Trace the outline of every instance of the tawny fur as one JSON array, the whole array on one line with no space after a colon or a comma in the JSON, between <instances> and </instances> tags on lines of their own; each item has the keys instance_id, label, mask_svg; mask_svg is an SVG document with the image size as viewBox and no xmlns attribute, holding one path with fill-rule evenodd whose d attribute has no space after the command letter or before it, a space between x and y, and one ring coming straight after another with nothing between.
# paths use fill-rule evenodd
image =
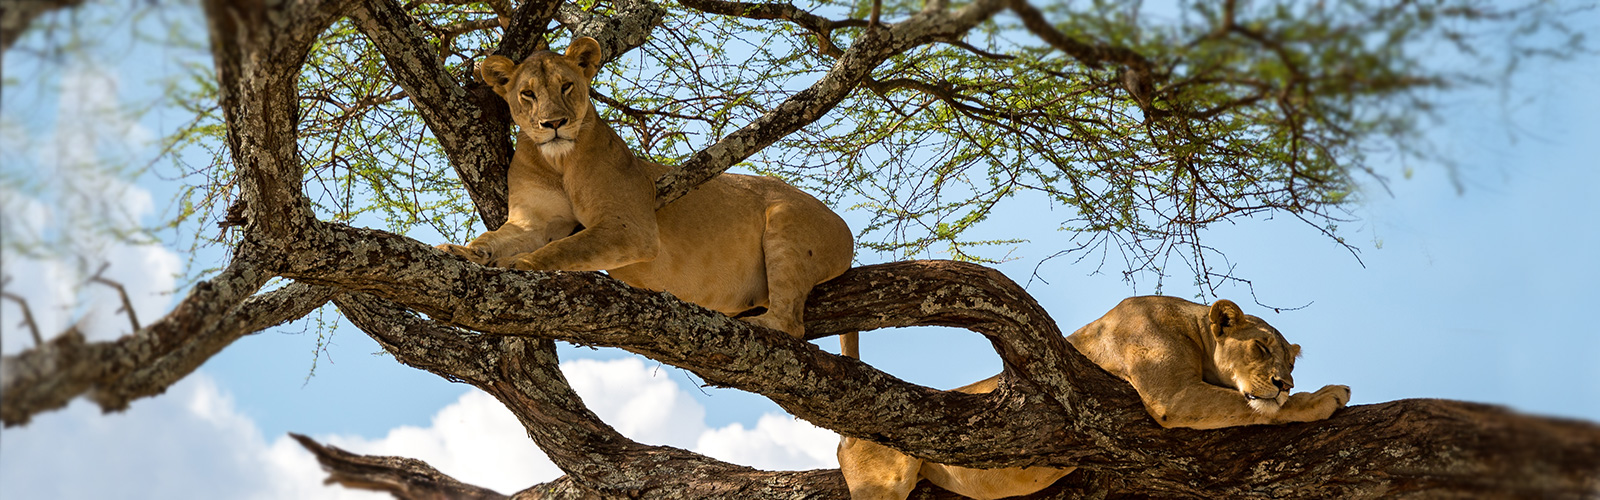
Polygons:
<instances>
[{"instance_id":1,"label":"tawny fur","mask_svg":"<svg viewBox=\"0 0 1600 500\"><path fill-rule=\"evenodd\" d=\"M1068 336L1069 343L1102 368L1133 385L1151 416L1165 428L1211 429L1236 426L1324 420L1350 400L1350 388L1342 385L1328 385L1313 393L1290 393L1293 383L1291 372L1301 349L1260 318L1245 314L1235 303L1221 299L1209 307L1173 297L1149 296L1125 299L1105 315ZM837 454L853 500L904 500L921 477L949 491L979 500L1031 494L1049 486L1074 469L1028 468L973 469L926 462L872 442L848 437L842 440ZM997 388L999 375L955 390L968 393L987 393Z\"/></svg>"},{"instance_id":2,"label":"tawny fur","mask_svg":"<svg viewBox=\"0 0 1600 500\"><path fill-rule=\"evenodd\" d=\"M598 69L601 49L595 40L585 37L574 40L563 55L541 50L518 64L502 56L490 56L478 66L478 75L506 100L520 132L508 177L508 221L464 245L442 244L437 248L478 263L527 270L604 271L634 287L670 292L680 298L732 316L765 307L765 312L742 319L799 337L803 335L803 305L811 288L848 270L853 256L852 235L842 219L815 198L773 178L722 173L658 211L654 183L669 167L635 157L614 130L599 117L589 97L589 86Z\"/></svg>"}]
</instances>

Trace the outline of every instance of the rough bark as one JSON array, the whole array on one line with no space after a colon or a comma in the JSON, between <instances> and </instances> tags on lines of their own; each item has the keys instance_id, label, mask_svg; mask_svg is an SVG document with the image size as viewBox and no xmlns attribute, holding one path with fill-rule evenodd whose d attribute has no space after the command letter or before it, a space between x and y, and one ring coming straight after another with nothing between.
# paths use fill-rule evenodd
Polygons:
<instances>
[{"instance_id":1,"label":"rough bark","mask_svg":"<svg viewBox=\"0 0 1600 500\"><path fill-rule=\"evenodd\" d=\"M502 102L496 109L495 102L500 98L470 75L467 82L458 82L448 71L411 16L394 0L364 0L350 13L362 32L384 56L392 78L403 88L428 127L440 141L486 227L491 230L499 227L506 219L507 189L504 178L513 150L509 132L511 122ZM550 18L537 19L544 12L537 9L541 2L530 2L517 11L515 26L532 31L531 26L543 26Z\"/></svg>"},{"instance_id":2,"label":"rough bark","mask_svg":"<svg viewBox=\"0 0 1600 500\"><path fill-rule=\"evenodd\" d=\"M1348 408L1324 422L1202 431L1160 429L1143 411L1130 387L1095 369L1083 375L1079 389L1088 401L1110 401L1111 411L1089 413L1090 422L1052 422L1059 410L966 402L953 404L955 413L972 410L1021 427L1049 427L1046 435L1025 451L1006 458L995 451L1012 448L986 438L983 420L954 420L921 426L890 425L874 438L945 462L975 464L1051 463L1086 467L1041 497L1065 498L1102 490L1114 496L1366 498L1391 495L1587 498L1600 491L1600 428L1590 423L1524 416L1491 406L1435 400L1410 400ZM406 307L380 299L350 295L337 300L351 320L381 341L399 361L486 389L522 419L530 434L575 481L612 495L756 498L795 498L836 488L824 476L753 472L675 449L640 445L620 436L585 410L554 368L553 350L547 342L471 333L409 314ZM807 326L823 335L832 328L919 323L974 327L986 321L983 314L964 314L980 296L1001 303L995 295L970 293L965 300L932 299L916 306L895 305L907 294L938 298L938 288L1011 288L1009 282L981 279L985 271L970 265L941 263L897 263L856 269L817 291L808 310L820 313ZM938 415L944 408L897 402L849 400L850 395L893 391L899 387L813 388L815 396L796 403L792 369L724 357L724 342L742 344L743 339L718 339L704 344L702 359L667 359L652 341L590 323L592 330L560 338L625 347L688 369L712 383L761 392L810 421L846 432L863 422L828 422L820 409L845 400L844 407L875 407L873 424L910 414ZM660 323L689 320L649 317L675 313L646 309L617 312L644 317L635 330L658 331ZM730 349L759 349L760 358L798 356L775 344L760 347L736 345ZM1099 443L1073 435L1099 426L1109 427ZM778 479L809 481L804 491L772 487ZM593 296L568 283L555 287L572 296ZM834 378L887 376L873 373L853 373L842 367ZM753 336L776 342L784 339L779 333L759 331ZM928 390L924 400L953 396ZM562 273L577 278L600 278L588 273ZM623 301L648 303L645 297L625 297ZM1026 394L1025 386L999 390ZM881 299L858 291L881 290ZM713 321L715 313L692 311ZM815 350L801 344L788 350Z\"/></svg>"},{"instance_id":3,"label":"rough bark","mask_svg":"<svg viewBox=\"0 0 1600 500\"><path fill-rule=\"evenodd\" d=\"M194 290L170 315L115 343L89 343L71 333L5 361L3 418L12 425L86 392L109 411L161 391L240 336L303 314L329 300L403 363L482 388L507 406L568 478L520 492L518 498L605 496L709 498L840 498L845 494L838 471L768 472L722 462L679 449L632 442L598 419L569 388L558 368L554 340L621 348L687 369L710 383L763 394L801 418L850 436L871 439L933 461L968 466L1072 465L1082 469L1037 497L1369 497L1386 495L1581 498L1600 496L1600 428L1596 424L1518 415L1495 407L1437 400L1409 400L1344 409L1325 422L1201 431L1165 430L1150 421L1132 388L1099 369L1065 343L1054 320L1019 287L991 269L951 262L907 262L857 268L815 290L806 310L810 336L911 325L953 325L987 336L1005 361L1000 389L983 395L948 393L906 383L856 360L826 354L812 345L657 293L634 289L598 273L526 272L479 267L398 235L316 221L300 186L302 169L295 151L296 78L312 41L339 16L351 11L385 57L464 178L487 223L504 210L491 195L505 183L491 175L510 124L498 117L481 126L462 122L491 114L480 91L469 91L441 68L400 6L388 0L249 2L206 1L230 148L250 217L230 269ZM900 23L862 33L821 80L693 157L657 184L663 204L829 111L887 58L916 45L957 36L1007 7L1029 16L1016 0L979 0L950 12L940 0ZM300 438L341 483L417 497L458 494L498 499L499 494L457 482L418 462L390 457L360 457ZM609 36L608 58L645 39L661 11L641 0L608 21L529 2L513 16L513 33L536 33L555 15L577 31ZM251 297L272 276L295 279L293 286ZM707 11L751 5L694 0ZM513 53L539 46L535 40L500 47ZM924 484L915 498L947 496ZM817 20L790 12L803 25Z\"/></svg>"}]
</instances>

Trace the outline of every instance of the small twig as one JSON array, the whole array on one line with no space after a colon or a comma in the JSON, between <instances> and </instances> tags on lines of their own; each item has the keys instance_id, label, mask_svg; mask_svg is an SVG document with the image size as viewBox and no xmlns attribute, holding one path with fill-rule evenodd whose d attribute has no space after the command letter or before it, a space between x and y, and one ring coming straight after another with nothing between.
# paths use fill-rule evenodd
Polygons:
<instances>
[{"instance_id":1,"label":"small twig","mask_svg":"<svg viewBox=\"0 0 1600 500\"><path fill-rule=\"evenodd\" d=\"M118 282L102 277L102 273L109 267L110 263L106 262L99 269L88 281L98 283L114 288L119 293L123 307L118 312L125 312L129 320L134 333L140 330L140 324L124 286Z\"/></svg>"},{"instance_id":2,"label":"small twig","mask_svg":"<svg viewBox=\"0 0 1600 500\"><path fill-rule=\"evenodd\" d=\"M14 301L20 306L23 317L23 322L18 326L24 326L28 327L36 346L43 345L43 341L29 306L23 297L7 292L0 292L0 297ZM3 281L0 281L0 289L2 289L11 282L12 276L5 276Z\"/></svg>"}]
</instances>

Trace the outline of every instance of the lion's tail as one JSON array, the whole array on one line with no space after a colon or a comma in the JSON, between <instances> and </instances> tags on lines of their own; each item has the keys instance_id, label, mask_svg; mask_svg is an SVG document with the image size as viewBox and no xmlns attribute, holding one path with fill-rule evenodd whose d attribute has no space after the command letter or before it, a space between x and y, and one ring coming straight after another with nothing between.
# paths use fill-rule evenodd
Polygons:
<instances>
[{"instance_id":1,"label":"lion's tail","mask_svg":"<svg viewBox=\"0 0 1600 500\"><path fill-rule=\"evenodd\" d=\"M860 359L859 350L859 332L847 332L839 335L841 351L841 355L855 359Z\"/></svg>"}]
</instances>

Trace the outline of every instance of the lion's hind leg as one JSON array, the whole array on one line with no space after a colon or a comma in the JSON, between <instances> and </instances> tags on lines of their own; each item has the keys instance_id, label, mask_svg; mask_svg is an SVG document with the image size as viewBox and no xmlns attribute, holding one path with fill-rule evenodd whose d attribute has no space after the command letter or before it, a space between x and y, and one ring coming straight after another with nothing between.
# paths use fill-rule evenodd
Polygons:
<instances>
[{"instance_id":1,"label":"lion's hind leg","mask_svg":"<svg viewBox=\"0 0 1600 500\"><path fill-rule=\"evenodd\" d=\"M762 240L767 278L768 306L767 313L746 319L752 323L783 331L797 338L804 337L803 309L809 292L818 284L841 274L848 269L853 255L853 244L847 227L824 207L809 207L790 202L779 202L768 206Z\"/></svg>"},{"instance_id":2,"label":"lion's hind leg","mask_svg":"<svg viewBox=\"0 0 1600 500\"><path fill-rule=\"evenodd\" d=\"M843 436L837 450L841 473L845 478L852 500L905 500L918 482L921 461L890 448L870 441Z\"/></svg>"}]
</instances>

